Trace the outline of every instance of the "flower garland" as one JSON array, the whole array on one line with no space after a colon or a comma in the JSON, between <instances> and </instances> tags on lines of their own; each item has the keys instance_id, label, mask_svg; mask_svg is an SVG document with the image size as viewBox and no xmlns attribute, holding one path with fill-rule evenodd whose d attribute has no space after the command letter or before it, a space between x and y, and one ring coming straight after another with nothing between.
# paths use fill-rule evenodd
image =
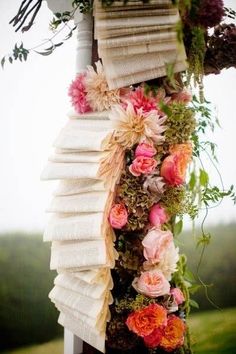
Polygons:
<instances>
[{"instance_id":1,"label":"flower garland","mask_svg":"<svg viewBox=\"0 0 236 354\"><path fill-rule=\"evenodd\" d=\"M78 75L75 81L70 85L69 93L76 112L81 113L96 110L110 109L110 118L113 123L114 131L108 143L113 147L112 155L103 162L105 166L112 166L109 170L118 184L116 188L116 197L109 213L109 221L116 233L116 247L119 253L119 258L113 273L115 286L113 292L115 302L111 307L112 317L107 329L107 346L120 350L137 348L141 344L144 348L164 350L166 352L172 352L181 347L190 347L184 343L187 330L185 319L187 313L189 296L187 287L179 271L183 260L179 253L179 248L175 246L173 223L176 216L192 212L192 206L189 202L185 185L187 168L192 159L192 144L190 140L196 125L193 111L188 106L192 96L185 88L167 96L163 87L156 91L147 88L144 84L135 88L109 91L105 78L101 63L96 63L97 72L91 67L84 73ZM112 161L118 148L121 151L119 169L114 171Z\"/></svg>"}]
</instances>

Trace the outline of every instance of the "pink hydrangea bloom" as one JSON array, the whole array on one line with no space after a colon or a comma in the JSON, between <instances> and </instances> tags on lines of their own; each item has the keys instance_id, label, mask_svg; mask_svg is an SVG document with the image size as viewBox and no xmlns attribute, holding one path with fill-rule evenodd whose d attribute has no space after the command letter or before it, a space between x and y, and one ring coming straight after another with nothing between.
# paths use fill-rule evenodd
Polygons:
<instances>
[{"instance_id":1,"label":"pink hydrangea bloom","mask_svg":"<svg viewBox=\"0 0 236 354\"><path fill-rule=\"evenodd\" d=\"M86 73L80 73L82 74L78 74L75 80L73 80L69 88L68 94L71 98L71 102L77 113L84 113L89 112L92 110L87 100L86 95L87 95L86 90L85 81Z\"/></svg>"}]
</instances>

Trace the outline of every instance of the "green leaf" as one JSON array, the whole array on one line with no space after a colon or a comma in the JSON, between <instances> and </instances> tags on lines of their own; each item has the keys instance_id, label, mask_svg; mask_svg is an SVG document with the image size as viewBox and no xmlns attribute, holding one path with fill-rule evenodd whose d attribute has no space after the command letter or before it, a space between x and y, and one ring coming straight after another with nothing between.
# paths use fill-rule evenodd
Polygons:
<instances>
[{"instance_id":1,"label":"green leaf","mask_svg":"<svg viewBox=\"0 0 236 354\"><path fill-rule=\"evenodd\" d=\"M5 55L1 60L1 64L2 68L4 68L5 60Z\"/></svg>"},{"instance_id":2,"label":"green leaf","mask_svg":"<svg viewBox=\"0 0 236 354\"><path fill-rule=\"evenodd\" d=\"M36 53L42 55L43 56L47 56L51 54L52 54L53 50L48 50L50 51L42 52L35 51Z\"/></svg>"},{"instance_id":3,"label":"green leaf","mask_svg":"<svg viewBox=\"0 0 236 354\"><path fill-rule=\"evenodd\" d=\"M204 170L200 169L200 177L199 175L200 185L204 187L206 187L207 186L209 182L209 178L208 173Z\"/></svg>"},{"instance_id":4,"label":"green leaf","mask_svg":"<svg viewBox=\"0 0 236 354\"><path fill-rule=\"evenodd\" d=\"M195 294L201 287L202 289L202 285L196 284L194 285L193 285L188 289L191 294Z\"/></svg>"},{"instance_id":5,"label":"green leaf","mask_svg":"<svg viewBox=\"0 0 236 354\"><path fill-rule=\"evenodd\" d=\"M186 269L184 276L186 277L184 278L190 282L195 282L195 278L193 273L188 269Z\"/></svg>"},{"instance_id":6,"label":"green leaf","mask_svg":"<svg viewBox=\"0 0 236 354\"><path fill-rule=\"evenodd\" d=\"M11 64L12 64L13 60L12 57L8 57L10 58L8 59Z\"/></svg>"},{"instance_id":7,"label":"green leaf","mask_svg":"<svg viewBox=\"0 0 236 354\"><path fill-rule=\"evenodd\" d=\"M162 102L159 103L159 104L161 111L163 111L167 116L171 116L172 112L170 108L162 101Z\"/></svg>"},{"instance_id":8,"label":"green leaf","mask_svg":"<svg viewBox=\"0 0 236 354\"><path fill-rule=\"evenodd\" d=\"M191 307L193 307L199 309L199 305L195 300L191 299L190 299L189 303Z\"/></svg>"},{"instance_id":9,"label":"green leaf","mask_svg":"<svg viewBox=\"0 0 236 354\"><path fill-rule=\"evenodd\" d=\"M182 232L183 226L183 221L182 219L180 220L176 223L175 222L174 229L174 235L177 236Z\"/></svg>"},{"instance_id":10,"label":"green leaf","mask_svg":"<svg viewBox=\"0 0 236 354\"><path fill-rule=\"evenodd\" d=\"M190 176L189 185L190 190L192 191L196 185L196 176L195 172L191 172Z\"/></svg>"}]
</instances>

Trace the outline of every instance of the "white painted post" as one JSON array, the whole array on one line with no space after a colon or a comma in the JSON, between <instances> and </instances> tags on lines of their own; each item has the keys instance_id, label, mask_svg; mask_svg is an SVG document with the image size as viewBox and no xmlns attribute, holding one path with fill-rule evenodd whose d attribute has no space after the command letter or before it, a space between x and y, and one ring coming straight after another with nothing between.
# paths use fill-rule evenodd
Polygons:
<instances>
[{"instance_id":1,"label":"white painted post","mask_svg":"<svg viewBox=\"0 0 236 354\"><path fill-rule=\"evenodd\" d=\"M76 60L76 73L79 73L85 70L87 66L91 64L92 58L92 14L82 14L76 11L74 15L74 21L77 26L77 37ZM64 354L83 354L83 341L71 332L65 328L64 331ZM72 4L72 0L46 0L49 8L52 12L56 13L56 12L60 13L73 10Z\"/></svg>"},{"instance_id":2,"label":"white painted post","mask_svg":"<svg viewBox=\"0 0 236 354\"><path fill-rule=\"evenodd\" d=\"M83 341L71 332L65 328L64 331L64 354L79 354L83 353Z\"/></svg>"}]
</instances>

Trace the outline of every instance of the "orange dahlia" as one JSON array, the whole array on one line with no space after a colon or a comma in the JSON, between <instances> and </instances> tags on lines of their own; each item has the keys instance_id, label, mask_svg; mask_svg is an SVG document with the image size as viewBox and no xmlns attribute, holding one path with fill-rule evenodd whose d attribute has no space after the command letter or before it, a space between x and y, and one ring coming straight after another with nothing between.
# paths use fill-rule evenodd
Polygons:
<instances>
[{"instance_id":1,"label":"orange dahlia","mask_svg":"<svg viewBox=\"0 0 236 354\"><path fill-rule=\"evenodd\" d=\"M150 335L154 330L158 328L166 325L167 321L167 312L165 308L157 304L152 304L142 309L136 311L130 314L127 319L126 324L131 331L142 337Z\"/></svg>"}]
</instances>

